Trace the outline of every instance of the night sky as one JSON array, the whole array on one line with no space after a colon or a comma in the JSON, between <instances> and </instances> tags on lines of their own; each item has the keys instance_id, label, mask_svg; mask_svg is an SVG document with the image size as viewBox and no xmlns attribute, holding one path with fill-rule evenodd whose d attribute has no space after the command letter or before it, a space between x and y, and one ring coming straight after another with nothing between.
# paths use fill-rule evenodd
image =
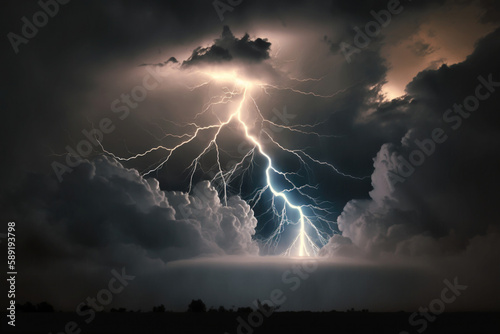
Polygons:
<instances>
[{"instance_id":1,"label":"night sky","mask_svg":"<svg viewBox=\"0 0 500 334\"><path fill-rule=\"evenodd\" d=\"M184 310L192 299L201 299L209 306L249 306L258 298L265 301L276 287L288 292L281 310L339 310L368 308L374 311L413 311L439 296L446 280L468 286L445 310L470 311L500 311L500 227L498 218L500 154L500 3L493 0L461 1L301 1L192 1L72 1L46 7L47 15L36 15L45 6L33 1L6 1L1 14L3 70L0 91L2 113L1 232L4 238L9 220L16 222L17 303L49 301L56 309L73 311L85 298L106 287L114 270L136 276L105 308L149 309L162 303L170 310ZM268 184L265 174L268 162L249 137L257 138L279 172L271 175L271 183L304 211L311 223L307 231L317 251L301 258L293 242L299 232L299 214L269 191L257 192ZM216 143L211 142L219 128L241 106L241 124L235 119L220 130ZM305 279L292 269L307 262L314 265ZM290 220L281 226L272 204L279 214L285 206ZM219 177L235 166L240 167L228 178ZM178 149L168 150L193 137Z\"/></svg>"}]
</instances>

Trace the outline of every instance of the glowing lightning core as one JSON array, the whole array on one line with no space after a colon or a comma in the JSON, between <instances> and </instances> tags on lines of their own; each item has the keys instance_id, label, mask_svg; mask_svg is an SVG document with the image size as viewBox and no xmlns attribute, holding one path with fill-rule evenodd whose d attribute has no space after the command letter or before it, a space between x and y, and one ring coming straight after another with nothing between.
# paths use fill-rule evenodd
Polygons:
<instances>
[{"instance_id":1,"label":"glowing lightning core","mask_svg":"<svg viewBox=\"0 0 500 334\"><path fill-rule=\"evenodd\" d=\"M279 192L273 187L270 176L270 172L271 170L277 173L282 174L274 168L272 164L272 160L269 155L265 153L261 144L256 138L249 134L248 128L241 118L241 110L244 104L248 87L249 86L245 85L243 96L236 112L235 112L241 125L243 126L246 136L254 145L258 147L260 153L267 159L268 163L266 170L266 179L267 185L273 194L274 196L282 198L289 207L298 210L300 216L299 221L300 226L299 233L291 247L298 241L298 256L311 255L306 246L305 241L307 237L304 224L305 218L301 207L296 205L292 204L283 191ZM313 242L310 240L312 246L316 247ZM315 250L314 255L317 254Z\"/></svg>"}]
</instances>

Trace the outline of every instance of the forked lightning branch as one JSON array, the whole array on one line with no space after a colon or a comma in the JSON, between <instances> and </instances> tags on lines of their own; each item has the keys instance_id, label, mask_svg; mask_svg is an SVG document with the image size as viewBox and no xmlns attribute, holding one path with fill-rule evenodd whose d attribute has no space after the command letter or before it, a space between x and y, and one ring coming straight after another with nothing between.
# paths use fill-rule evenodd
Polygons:
<instances>
[{"instance_id":1,"label":"forked lightning branch","mask_svg":"<svg viewBox=\"0 0 500 334\"><path fill-rule=\"evenodd\" d=\"M209 101L196 116L195 120L201 115L210 111L213 106L220 104L235 105L225 118L221 115L216 115L219 122L202 126L194 122L178 125L182 127L187 127L193 130L177 137L181 141L171 146L158 145L140 153L126 157L117 155L100 144L102 151L120 161L129 162L157 152L164 152L163 159L142 173L147 175L160 170L188 144L200 137L202 133L213 133L206 146L201 147L199 153L192 161L188 168L190 170L189 191L193 185L195 173L202 164L202 158L211 152L215 152L216 164L216 172L211 181L221 185L220 193L223 203L227 201L228 187L242 169L247 169L257 154L265 159L266 164L264 172L265 186L255 190L251 200L254 208L265 192L270 192L272 196L271 210L278 219L278 226L265 241L266 245L276 246L283 231L290 225L296 226L297 234L283 254L297 256L314 256L329 238L329 234L316 226L315 222L320 221L327 224L336 224L326 218L331 213L328 208L322 207L323 202L309 195L305 190L316 186L306 184L298 185L291 179L298 173L279 170L259 136L252 132L256 119L248 116L253 113L262 127L264 123L284 129L298 135L324 136L311 130L319 124L282 125L265 118L252 94L259 89L269 95L271 90L286 90L299 94L321 98L330 98L343 91L328 95L324 95L303 91L290 87L281 87L267 83L248 79L239 75L237 70L228 71L199 71L193 72L205 80L190 88L191 91L208 84L232 85L232 89L223 86L223 94L209 97ZM223 142L220 137L223 129L230 126L237 128L251 146L250 150L245 154L227 171L222 167L221 158ZM307 169L309 164L318 164L329 167L334 172L346 177L358 179L364 178L343 173L332 164L316 159L302 149L289 148L279 142L267 131L261 127L261 132L275 148L293 156ZM290 192L295 192L304 198L304 204L292 199ZM283 189L275 183L276 177L288 186ZM313 214L306 215L305 210ZM320 80L318 79L302 79L306 80ZM293 220L291 216L298 217Z\"/></svg>"}]
</instances>

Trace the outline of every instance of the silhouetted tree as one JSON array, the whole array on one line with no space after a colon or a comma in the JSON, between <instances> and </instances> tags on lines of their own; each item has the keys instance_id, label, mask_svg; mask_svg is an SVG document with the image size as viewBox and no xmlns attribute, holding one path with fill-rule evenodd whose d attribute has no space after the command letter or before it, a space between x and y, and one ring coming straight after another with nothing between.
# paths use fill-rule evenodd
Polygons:
<instances>
[{"instance_id":1,"label":"silhouetted tree","mask_svg":"<svg viewBox=\"0 0 500 334\"><path fill-rule=\"evenodd\" d=\"M261 308L265 310L267 314L268 313L273 312L279 309L281 307L279 306L271 306L266 303L262 304L260 300L258 298L257 300L258 307L259 309Z\"/></svg>"},{"instance_id":2,"label":"silhouetted tree","mask_svg":"<svg viewBox=\"0 0 500 334\"><path fill-rule=\"evenodd\" d=\"M111 308L110 312L127 312L126 308L122 308L124 307L120 308L117 308L119 309L113 308Z\"/></svg>"},{"instance_id":3,"label":"silhouetted tree","mask_svg":"<svg viewBox=\"0 0 500 334\"><path fill-rule=\"evenodd\" d=\"M219 313L223 313L227 312L227 311L224 306L220 305L222 306L219 306L218 311Z\"/></svg>"},{"instance_id":4,"label":"silhouetted tree","mask_svg":"<svg viewBox=\"0 0 500 334\"><path fill-rule=\"evenodd\" d=\"M53 306L48 303L44 301L44 302L39 303L36 308L37 308L37 312L54 312L54 310Z\"/></svg>"},{"instance_id":5,"label":"silhouetted tree","mask_svg":"<svg viewBox=\"0 0 500 334\"><path fill-rule=\"evenodd\" d=\"M253 312L253 309L250 307L239 307L237 310L238 313L249 313Z\"/></svg>"},{"instance_id":6,"label":"silhouetted tree","mask_svg":"<svg viewBox=\"0 0 500 334\"><path fill-rule=\"evenodd\" d=\"M30 302L26 302L25 304L18 304L16 305L16 309L20 312L36 312L37 310L36 306L34 305Z\"/></svg>"},{"instance_id":7,"label":"silhouetted tree","mask_svg":"<svg viewBox=\"0 0 500 334\"><path fill-rule=\"evenodd\" d=\"M86 304L84 305L79 309L82 311L86 311L92 309Z\"/></svg>"},{"instance_id":8,"label":"silhouetted tree","mask_svg":"<svg viewBox=\"0 0 500 334\"><path fill-rule=\"evenodd\" d=\"M165 312L165 310L166 310L164 305L162 303L161 305L154 307L153 308L153 312Z\"/></svg>"},{"instance_id":9,"label":"silhouetted tree","mask_svg":"<svg viewBox=\"0 0 500 334\"><path fill-rule=\"evenodd\" d=\"M206 312L206 306L202 300L200 299L196 300L192 300L192 301L188 306L188 312L198 313L205 312Z\"/></svg>"}]
</instances>

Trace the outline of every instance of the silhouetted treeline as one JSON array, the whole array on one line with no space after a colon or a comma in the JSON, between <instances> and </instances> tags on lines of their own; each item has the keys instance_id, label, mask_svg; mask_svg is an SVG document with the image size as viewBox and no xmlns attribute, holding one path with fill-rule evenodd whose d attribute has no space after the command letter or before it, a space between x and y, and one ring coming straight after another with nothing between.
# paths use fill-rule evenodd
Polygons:
<instances>
[{"instance_id":1,"label":"silhouetted treeline","mask_svg":"<svg viewBox=\"0 0 500 334\"><path fill-rule=\"evenodd\" d=\"M188 306L187 312L192 313L239 313L244 314L253 312L255 308L249 307L240 307L236 308L234 305L230 308L226 309L223 305L216 308L212 306L208 310L205 303L200 299L192 300ZM46 301L36 304L29 302L22 304L16 304L16 309L20 312L28 313L39 312L55 312L54 307ZM266 313L272 313L278 310L280 307L272 307L264 303L262 304L260 300L257 300L257 308L266 310ZM142 313L142 310L129 310L123 307L118 308L113 308L109 309L109 312L118 313L131 312ZM161 304L153 307L151 312L155 313L170 312L174 311L167 311L165 305ZM346 312L368 312L368 309L356 310L354 308L346 309ZM91 308L88 306L83 306L80 310L84 311ZM333 310L332 312L337 312Z\"/></svg>"}]
</instances>

